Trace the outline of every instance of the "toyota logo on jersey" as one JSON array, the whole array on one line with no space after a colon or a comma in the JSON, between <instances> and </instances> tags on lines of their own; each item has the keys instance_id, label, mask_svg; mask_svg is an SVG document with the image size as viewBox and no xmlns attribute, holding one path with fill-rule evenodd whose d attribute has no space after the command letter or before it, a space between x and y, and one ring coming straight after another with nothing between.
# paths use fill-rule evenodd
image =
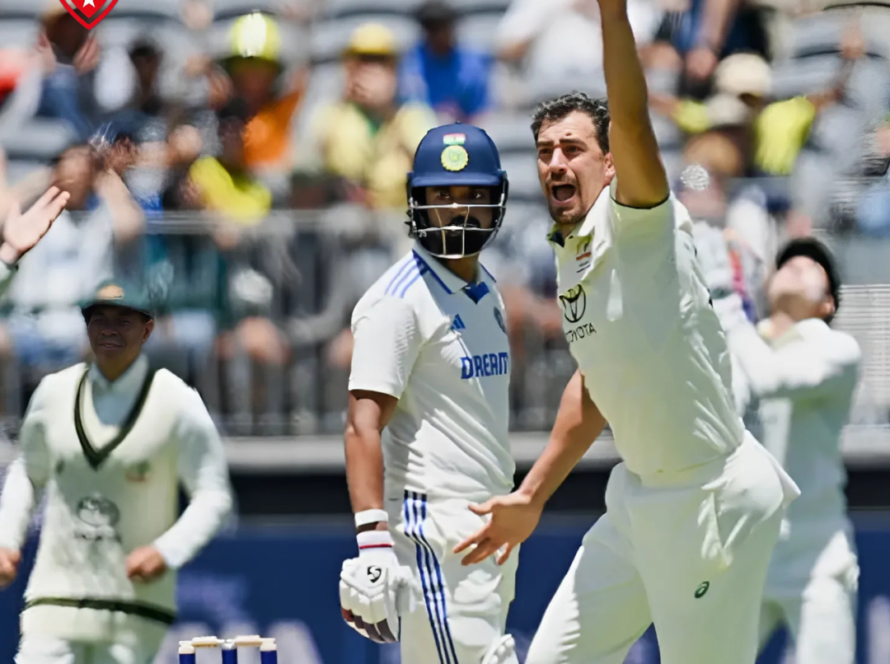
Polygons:
<instances>
[{"instance_id":1,"label":"toyota logo on jersey","mask_svg":"<svg viewBox=\"0 0 890 664\"><path fill-rule=\"evenodd\" d=\"M578 323L582 318L586 310L586 295L581 285L577 285L564 294L559 296L559 299L563 309L565 319L570 323Z\"/></svg>"}]
</instances>

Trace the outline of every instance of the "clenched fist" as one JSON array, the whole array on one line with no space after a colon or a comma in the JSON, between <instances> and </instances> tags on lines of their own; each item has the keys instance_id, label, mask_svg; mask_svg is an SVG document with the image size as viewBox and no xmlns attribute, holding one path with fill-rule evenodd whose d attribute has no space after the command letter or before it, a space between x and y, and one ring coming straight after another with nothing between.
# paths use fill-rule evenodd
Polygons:
<instances>
[{"instance_id":1,"label":"clenched fist","mask_svg":"<svg viewBox=\"0 0 890 664\"><path fill-rule=\"evenodd\" d=\"M17 574L17 570L21 557L20 552L5 548L0 548L0 588L4 588L11 584L15 579Z\"/></svg>"},{"instance_id":2,"label":"clenched fist","mask_svg":"<svg viewBox=\"0 0 890 664\"><path fill-rule=\"evenodd\" d=\"M160 553L154 546L145 546L137 549L131 552L127 559L127 574L128 578L135 582L144 583L152 582L162 576L167 571L167 565Z\"/></svg>"}]
</instances>

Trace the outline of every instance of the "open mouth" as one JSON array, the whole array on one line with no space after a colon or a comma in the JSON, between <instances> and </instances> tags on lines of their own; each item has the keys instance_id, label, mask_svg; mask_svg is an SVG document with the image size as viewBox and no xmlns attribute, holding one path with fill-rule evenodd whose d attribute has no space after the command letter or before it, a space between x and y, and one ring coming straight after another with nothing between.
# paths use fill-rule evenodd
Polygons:
<instances>
[{"instance_id":1,"label":"open mouth","mask_svg":"<svg viewBox=\"0 0 890 664\"><path fill-rule=\"evenodd\" d=\"M576 190L575 186L570 184L559 184L551 186L551 192L552 196L557 202L564 203L569 201L574 197Z\"/></svg>"}]
</instances>

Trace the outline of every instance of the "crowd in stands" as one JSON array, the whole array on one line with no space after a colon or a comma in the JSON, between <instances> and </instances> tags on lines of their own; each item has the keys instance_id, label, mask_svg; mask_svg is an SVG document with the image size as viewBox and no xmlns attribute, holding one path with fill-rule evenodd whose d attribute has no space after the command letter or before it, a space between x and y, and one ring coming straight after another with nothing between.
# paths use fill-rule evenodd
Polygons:
<instances>
[{"instance_id":1,"label":"crowd in stands","mask_svg":"<svg viewBox=\"0 0 890 664\"><path fill-rule=\"evenodd\" d=\"M13 288L0 306L0 413L18 417L39 377L85 356L87 350L78 304L104 277L138 277L155 295L161 311L150 348L154 356L197 386L231 435L263 435L338 430L351 351L349 313L362 292L408 247L405 179L416 145L431 126L452 121L479 124L495 139L511 183L511 200L503 231L483 260L498 278L506 300L513 343L516 428L543 428L553 415L558 384L572 371L562 337L552 256L544 238L549 225L537 183L529 112L538 101L573 90L603 96L602 47L596 0L125 0L91 31L84 28L56 0L0 1L0 220L14 203L25 205L52 182L71 192L71 203L43 242L23 260ZM785 237L814 233L890 237L890 8L830 9L819 0L628 0L630 17L649 80L652 116L674 189L696 218L726 229L736 263L738 290L745 294L752 319L764 314L760 294L776 248Z\"/></svg>"}]
</instances>

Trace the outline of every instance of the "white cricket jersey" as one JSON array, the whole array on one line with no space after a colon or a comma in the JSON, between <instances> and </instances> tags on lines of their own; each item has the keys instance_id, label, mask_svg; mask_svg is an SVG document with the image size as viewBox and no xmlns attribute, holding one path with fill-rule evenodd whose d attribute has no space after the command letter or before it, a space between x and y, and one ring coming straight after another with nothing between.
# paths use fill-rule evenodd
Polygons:
<instances>
[{"instance_id":1,"label":"white cricket jersey","mask_svg":"<svg viewBox=\"0 0 890 664\"><path fill-rule=\"evenodd\" d=\"M769 344L743 317L733 317L734 324L726 326L729 345L741 372L736 383L750 409L757 413L755 423L762 443L781 463L801 490L801 496L789 506L785 531L772 558L769 587L795 586L817 570L833 576L856 560L851 551L852 527L847 517L847 506L844 490L847 478L840 446L842 430L847 422L856 386L861 354L858 344L850 335L830 329L821 319L802 320ZM768 321L764 321L760 330L767 330Z\"/></svg>"},{"instance_id":2,"label":"white cricket jersey","mask_svg":"<svg viewBox=\"0 0 890 664\"><path fill-rule=\"evenodd\" d=\"M351 322L355 342L348 390L366 390L392 395L400 400L384 432L383 445L387 497L401 500L404 489L434 496L476 499L508 493L513 487L514 464L508 441L510 349L505 324L502 299L490 274L481 265L477 282L467 284L417 244L412 251L390 269L367 291L355 308Z\"/></svg>"},{"instance_id":3,"label":"white cricket jersey","mask_svg":"<svg viewBox=\"0 0 890 664\"><path fill-rule=\"evenodd\" d=\"M89 641L112 640L147 628L166 627L175 617L176 570L191 559L220 528L232 505L223 445L199 394L167 370L152 371L143 356L112 384L93 366L77 365L43 379L32 397L21 431L22 456L11 466L0 502L0 546L19 550L26 536L29 518L43 487L48 496L37 556L27 587L22 622L22 632ZM168 564L168 573L152 583L132 583L126 576L127 554L145 545L154 545ZM187 510L178 518L178 489L181 479L191 499Z\"/></svg>"},{"instance_id":4,"label":"white cricket jersey","mask_svg":"<svg viewBox=\"0 0 890 664\"><path fill-rule=\"evenodd\" d=\"M606 187L584 220L564 239L557 230L549 237L556 253L559 301L563 312L563 329L572 353L583 375L589 394L611 426L618 451L629 470L641 476L680 470L727 455L741 444L745 431L733 401L730 357L720 322L709 304L709 294L695 254L690 214L674 197L651 209L635 209L619 205Z\"/></svg>"}]
</instances>

